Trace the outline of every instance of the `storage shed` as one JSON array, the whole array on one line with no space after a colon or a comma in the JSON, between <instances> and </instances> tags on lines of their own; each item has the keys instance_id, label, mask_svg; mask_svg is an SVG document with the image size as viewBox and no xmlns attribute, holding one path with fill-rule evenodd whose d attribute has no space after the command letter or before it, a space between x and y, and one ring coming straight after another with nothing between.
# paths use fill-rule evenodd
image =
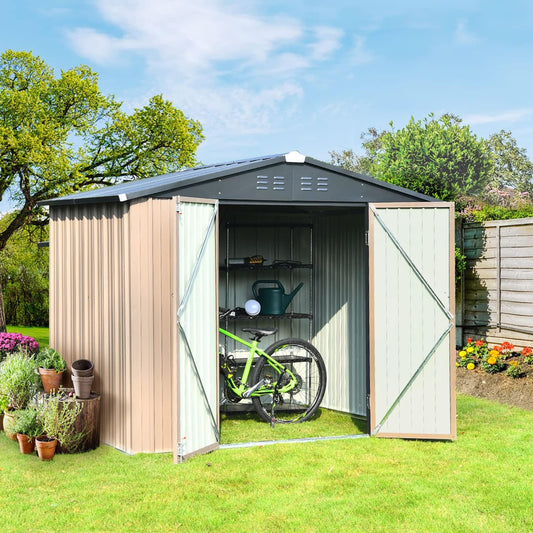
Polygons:
<instances>
[{"instance_id":1,"label":"storage shed","mask_svg":"<svg viewBox=\"0 0 533 533\"><path fill-rule=\"evenodd\" d=\"M304 283L284 316L257 316L258 325L279 327L278 339L290 335L308 338L323 355L329 376L323 407L367 417L370 434L388 437L451 439L455 438L454 349L454 206L293 152L283 154L200 167L47 201L50 211L50 342L70 363L79 358L92 359L95 369L95 389L102 394L101 441L130 453L173 451L176 460L216 448L219 440L218 306L243 306L256 280L276 279L289 291ZM238 268L234 259L263 255L265 262L255 267ZM239 331L244 324L238 320L229 325Z\"/></svg>"}]
</instances>

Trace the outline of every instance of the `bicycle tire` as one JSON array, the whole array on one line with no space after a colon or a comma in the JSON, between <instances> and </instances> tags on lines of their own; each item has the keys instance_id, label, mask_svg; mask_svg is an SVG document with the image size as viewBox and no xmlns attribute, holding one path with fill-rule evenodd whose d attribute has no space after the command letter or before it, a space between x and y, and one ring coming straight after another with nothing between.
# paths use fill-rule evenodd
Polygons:
<instances>
[{"instance_id":1,"label":"bicycle tire","mask_svg":"<svg viewBox=\"0 0 533 533\"><path fill-rule=\"evenodd\" d=\"M301 381L295 389L278 397L274 410L274 416L272 416L273 395L252 396L252 401L255 409L260 417L265 421L271 423L291 423L307 421L315 414L324 396L327 380L325 364L318 350L310 343L301 339L291 338L277 341L264 351L278 361L288 366L290 370L298 376ZM251 380L253 384L257 383L271 370L274 375L278 375L265 357L260 357L254 367Z\"/></svg>"}]
</instances>

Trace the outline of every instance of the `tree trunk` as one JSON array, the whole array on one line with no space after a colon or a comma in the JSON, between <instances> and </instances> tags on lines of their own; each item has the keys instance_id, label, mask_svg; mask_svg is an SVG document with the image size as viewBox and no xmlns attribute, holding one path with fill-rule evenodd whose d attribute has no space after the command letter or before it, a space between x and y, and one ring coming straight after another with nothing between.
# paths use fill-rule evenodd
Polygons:
<instances>
[{"instance_id":1,"label":"tree trunk","mask_svg":"<svg viewBox=\"0 0 533 533\"><path fill-rule=\"evenodd\" d=\"M4 306L3 294L1 280L0 281L0 332L5 332L6 330L6 322Z\"/></svg>"}]
</instances>

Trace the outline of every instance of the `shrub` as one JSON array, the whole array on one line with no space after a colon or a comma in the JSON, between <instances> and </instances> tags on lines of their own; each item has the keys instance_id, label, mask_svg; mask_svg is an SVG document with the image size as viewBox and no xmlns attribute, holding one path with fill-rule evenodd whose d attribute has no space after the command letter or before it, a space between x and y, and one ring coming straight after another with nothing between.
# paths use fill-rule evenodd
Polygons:
<instances>
[{"instance_id":1,"label":"shrub","mask_svg":"<svg viewBox=\"0 0 533 533\"><path fill-rule=\"evenodd\" d=\"M37 437L41 435L43 431L42 426L38 418L39 411L34 408L30 408L18 411L15 420L13 431L31 437Z\"/></svg>"},{"instance_id":2,"label":"shrub","mask_svg":"<svg viewBox=\"0 0 533 533\"><path fill-rule=\"evenodd\" d=\"M7 398L8 406L12 409L16 410L26 408L30 400L36 395L40 381L40 377L36 371L37 367L34 359L30 357L24 351L20 350L7 356L5 360L0 364L0 394Z\"/></svg>"},{"instance_id":3,"label":"shrub","mask_svg":"<svg viewBox=\"0 0 533 533\"><path fill-rule=\"evenodd\" d=\"M60 393L55 394L51 394L43 400L39 413L39 419L43 427L44 433L49 437L56 438L61 446L63 451L67 453L74 453L79 450L87 434L85 430L79 431L75 429L76 420L82 409L82 404L74 401Z\"/></svg>"}]
</instances>

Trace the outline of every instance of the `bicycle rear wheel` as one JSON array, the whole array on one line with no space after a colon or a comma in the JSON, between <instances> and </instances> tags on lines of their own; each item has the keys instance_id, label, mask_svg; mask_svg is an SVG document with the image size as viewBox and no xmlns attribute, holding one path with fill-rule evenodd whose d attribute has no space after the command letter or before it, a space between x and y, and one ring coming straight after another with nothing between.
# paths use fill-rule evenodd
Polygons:
<instances>
[{"instance_id":1,"label":"bicycle rear wheel","mask_svg":"<svg viewBox=\"0 0 533 533\"><path fill-rule=\"evenodd\" d=\"M253 404L260 417L267 422L284 423L302 422L311 418L318 408L324 395L327 381L325 364L318 350L311 344L300 339L291 338L278 341L267 348L265 352L284 365L296 376L298 383L294 389L284 394L270 394L252 397ZM252 376L252 383L256 384L266 376L270 376L275 383L280 375L269 363L265 357L260 357L254 368Z\"/></svg>"}]
</instances>

